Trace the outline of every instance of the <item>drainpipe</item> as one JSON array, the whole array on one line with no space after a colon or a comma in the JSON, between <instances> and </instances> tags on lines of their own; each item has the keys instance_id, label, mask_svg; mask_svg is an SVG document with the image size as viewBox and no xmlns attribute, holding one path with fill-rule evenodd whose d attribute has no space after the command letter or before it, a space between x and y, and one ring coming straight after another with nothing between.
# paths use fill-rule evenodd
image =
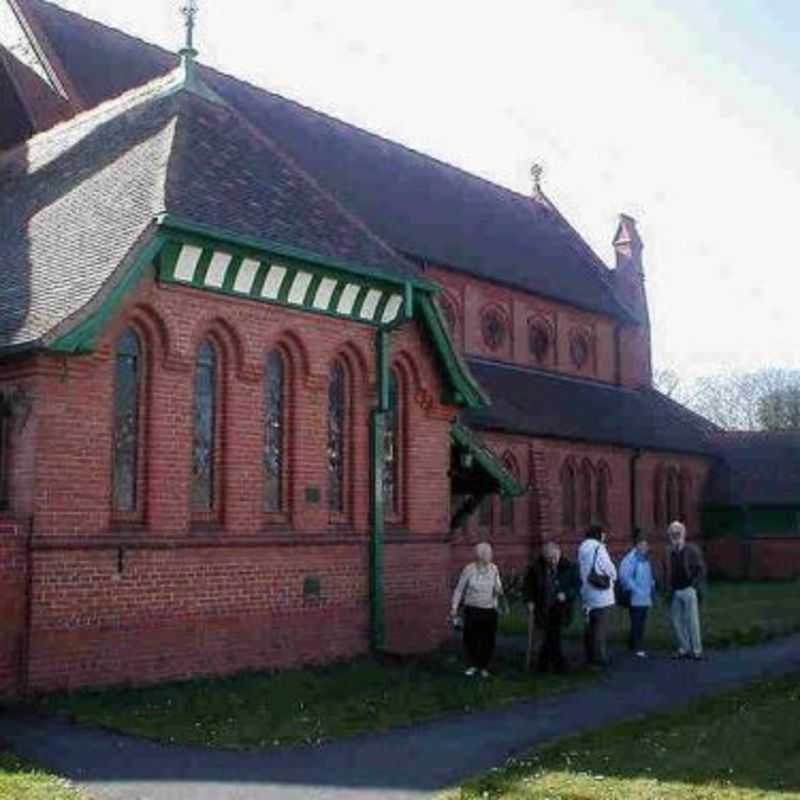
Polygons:
<instances>
[{"instance_id":1,"label":"drainpipe","mask_svg":"<svg viewBox=\"0 0 800 800\"><path fill-rule=\"evenodd\" d=\"M632 539L636 530L639 525L638 500L638 486L637 465L642 455L642 449L636 449L631 457L629 474L630 484L629 488L630 494L630 529Z\"/></svg>"},{"instance_id":2,"label":"drainpipe","mask_svg":"<svg viewBox=\"0 0 800 800\"><path fill-rule=\"evenodd\" d=\"M383 491L383 477L386 416L389 410L390 356L390 333L413 319L413 290L411 284L406 284L404 290L405 297L401 316L392 324L379 328L376 333L375 346L377 386L376 406L370 416L370 593L370 639L372 650L378 652L384 649L385 633L383 578L384 552L385 514Z\"/></svg>"}]
</instances>

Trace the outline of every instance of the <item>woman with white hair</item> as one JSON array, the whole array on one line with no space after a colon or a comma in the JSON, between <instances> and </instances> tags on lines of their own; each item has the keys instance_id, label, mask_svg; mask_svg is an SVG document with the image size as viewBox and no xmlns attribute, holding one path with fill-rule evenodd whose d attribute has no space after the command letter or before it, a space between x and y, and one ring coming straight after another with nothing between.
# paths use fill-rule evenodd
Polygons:
<instances>
[{"instance_id":1,"label":"woman with white hair","mask_svg":"<svg viewBox=\"0 0 800 800\"><path fill-rule=\"evenodd\" d=\"M471 677L480 671L481 677L489 677L488 668L495 650L498 615L497 609L499 598L504 594L498 568L492 561L493 555L491 546L485 541L475 547L475 560L466 566L462 572L452 597L451 610L451 617L455 619L463 602L463 642L467 664L466 675Z\"/></svg>"}]
</instances>

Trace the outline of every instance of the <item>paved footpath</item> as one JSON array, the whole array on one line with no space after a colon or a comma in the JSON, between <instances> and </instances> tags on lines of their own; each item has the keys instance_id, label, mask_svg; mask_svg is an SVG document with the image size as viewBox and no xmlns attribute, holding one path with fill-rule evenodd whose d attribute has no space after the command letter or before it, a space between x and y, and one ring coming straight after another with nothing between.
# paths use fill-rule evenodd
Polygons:
<instances>
[{"instance_id":1,"label":"paved footpath","mask_svg":"<svg viewBox=\"0 0 800 800\"><path fill-rule=\"evenodd\" d=\"M0 737L10 741L17 752L68 776L99 800L418 800L501 763L505 758L555 737L674 706L760 677L800 670L800 635L755 647L716 653L706 662L674 662L662 657L643 662L622 658L611 673L590 687L565 694L536 699L503 710L456 717L384 733L357 737L317 747L283 748L261 753L240 753L162 745L57 721L0 714Z\"/></svg>"}]
</instances>

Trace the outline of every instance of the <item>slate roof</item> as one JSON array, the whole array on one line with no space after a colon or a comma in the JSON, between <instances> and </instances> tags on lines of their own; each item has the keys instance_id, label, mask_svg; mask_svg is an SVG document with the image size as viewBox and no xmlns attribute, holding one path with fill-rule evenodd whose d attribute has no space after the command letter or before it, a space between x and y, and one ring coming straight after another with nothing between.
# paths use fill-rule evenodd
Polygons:
<instances>
[{"instance_id":1,"label":"slate roof","mask_svg":"<svg viewBox=\"0 0 800 800\"><path fill-rule=\"evenodd\" d=\"M164 212L202 224L227 227L236 232L276 241L359 267L368 267L404 277L416 274L417 268L390 249L340 206L266 137L225 104L212 103L181 87L181 72L177 71L38 136L0 158L0 231L0 347L20 346L40 340L58 324L79 312L112 278L158 214Z\"/></svg>"},{"instance_id":2,"label":"slate roof","mask_svg":"<svg viewBox=\"0 0 800 800\"><path fill-rule=\"evenodd\" d=\"M712 506L771 506L800 508L800 432L725 432L717 435L714 440L722 460L712 470L706 496L706 504Z\"/></svg>"},{"instance_id":3,"label":"slate roof","mask_svg":"<svg viewBox=\"0 0 800 800\"><path fill-rule=\"evenodd\" d=\"M490 387L491 404L488 408L464 412L463 419L469 426L486 430L677 452L686 452L709 455L715 452L709 438L715 427L653 389L631 389L505 364L472 358L467 360L471 371L484 386Z\"/></svg>"},{"instance_id":4,"label":"slate roof","mask_svg":"<svg viewBox=\"0 0 800 800\"><path fill-rule=\"evenodd\" d=\"M620 318L630 319L609 286L606 267L554 208L498 186L426 156L228 76L204 68L203 80L268 136L396 250L412 256ZM175 65L175 55L40 0L21 0L28 14L33 14L85 104L94 104L160 75Z\"/></svg>"}]
</instances>

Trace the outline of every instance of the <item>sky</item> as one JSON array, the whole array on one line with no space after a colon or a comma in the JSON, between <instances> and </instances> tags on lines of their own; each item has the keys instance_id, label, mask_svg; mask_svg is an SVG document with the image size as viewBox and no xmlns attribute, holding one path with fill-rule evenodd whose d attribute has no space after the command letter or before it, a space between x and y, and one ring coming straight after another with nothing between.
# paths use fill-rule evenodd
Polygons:
<instances>
[{"instance_id":1,"label":"sky","mask_svg":"<svg viewBox=\"0 0 800 800\"><path fill-rule=\"evenodd\" d=\"M800 260L795 238L800 218L800 7L796 0L442 0L381 0L201 0L196 43L203 62L524 193L531 191L530 165L542 163L546 193L607 263L613 264L612 238L620 211L635 216L643 239L656 368L670 368L686 379L718 372L774 366L800 368ZM58 0L59 4L174 50L182 44L181 0Z\"/></svg>"}]
</instances>

